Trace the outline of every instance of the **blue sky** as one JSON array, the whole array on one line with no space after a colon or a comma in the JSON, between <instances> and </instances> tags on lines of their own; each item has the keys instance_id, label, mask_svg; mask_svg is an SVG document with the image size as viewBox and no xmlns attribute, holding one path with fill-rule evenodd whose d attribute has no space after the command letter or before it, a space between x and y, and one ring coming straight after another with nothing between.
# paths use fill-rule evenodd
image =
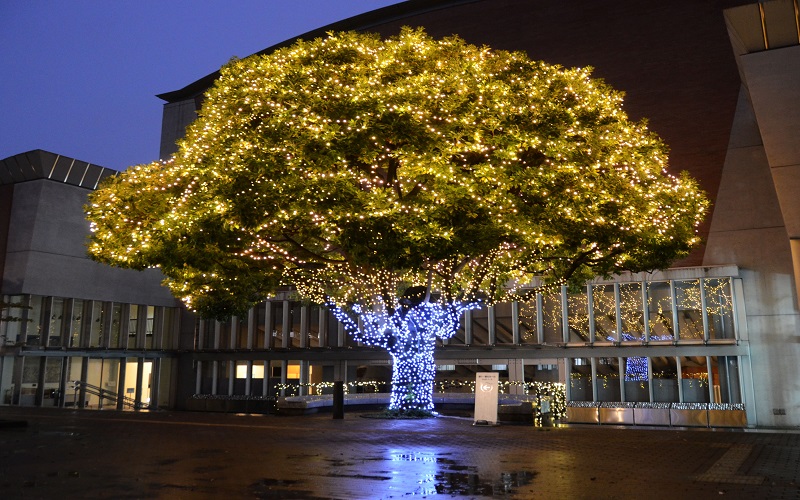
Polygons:
<instances>
[{"instance_id":1,"label":"blue sky","mask_svg":"<svg viewBox=\"0 0 800 500\"><path fill-rule=\"evenodd\" d=\"M399 2L394 0L101 0L0 0L0 159L34 149L43 149L118 170L157 159L163 102L154 95L178 89L216 70L233 56L244 57L279 42L345 18Z\"/></svg>"}]
</instances>

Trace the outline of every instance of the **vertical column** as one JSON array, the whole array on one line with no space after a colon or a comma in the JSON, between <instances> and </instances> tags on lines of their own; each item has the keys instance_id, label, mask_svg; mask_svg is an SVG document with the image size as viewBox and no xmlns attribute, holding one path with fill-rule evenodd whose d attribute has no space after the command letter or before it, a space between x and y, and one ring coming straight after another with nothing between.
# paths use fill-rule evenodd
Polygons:
<instances>
[{"instance_id":1,"label":"vertical column","mask_svg":"<svg viewBox=\"0 0 800 500\"><path fill-rule=\"evenodd\" d=\"M318 307L318 325L319 343L319 347L328 347L328 332L327 309L323 306Z\"/></svg>"},{"instance_id":2,"label":"vertical column","mask_svg":"<svg viewBox=\"0 0 800 500\"><path fill-rule=\"evenodd\" d=\"M647 363L647 373L649 393L649 401L653 403L655 398L654 395L654 388L652 368L652 360L650 356L646 357Z\"/></svg>"},{"instance_id":3,"label":"vertical column","mask_svg":"<svg viewBox=\"0 0 800 500\"><path fill-rule=\"evenodd\" d=\"M567 343L570 339L569 324L569 308L568 301L567 286L563 285L561 287L561 293L562 319L562 338L563 342Z\"/></svg>"},{"instance_id":4,"label":"vertical column","mask_svg":"<svg viewBox=\"0 0 800 500\"><path fill-rule=\"evenodd\" d=\"M346 334L344 329L344 325L341 322L337 321L338 335L338 347L344 347L345 345L345 338Z\"/></svg>"},{"instance_id":5,"label":"vertical column","mask_svg":"<svg viewBox=\"0 0 800 500\"><path fill-rule=\"evenodd\" d=\"M707 368L708 380L709 402L712 403L717 403L716 399L716 395L714 389L715 382L713 374L713 369L712 356L706 356Z\"/></svg>"},{"instance_id":6,"label":"vertical column","mask_svg":"<svg viewBox=\"0 0 800 500\"><path fill-rule=\"evenodd\" d=\"M196 361L195 390L195 394L200 394L202 387L202 371L203 361Z\"/></svg>"},{"instance_id":7,"label":"vertical column","mask_svg":"<svg viewBox=\"0 0 800 500\"><path fill-rule=\"evenodd\" d=\"M50 344L49 340L51 334L50 329L51 323L50 318L53 305L53 297L42 297L42 312L40 320L40 346L49 346ZM36 405L41 407L41 401L37 401ZM43 384L38 387L43 391Z\"/></svg>"},{"instance_id":8,"label":"vertical column","mask_svg":"<svg viewBox=\"0 0 800 500\"><path fill-rule=\"evenodd\" d=\"M273 335L274 330L273 309L273 303L268 299L265 304L265 323L264 327L265 335L264 345L266 349L270 349L274 348L275 337Z\"/></svg>"},{"instance_id":9,"label":"vertical column","mask_svg":"<svg viewBox=\"0 0 800 500\"><path fill-rule=\"evenodd\" d=\"M300 383L299 391L299 395L303 396L308 395L308 388L307 384L309 383L309 365L308 361L302 360L300 362L300 366L299 385Z\"/></svg>"},{"instance_id":10,"label":"vertical column","mask_svg":"<svg viewBox=\"0 0 800 500\"><path fill-rule=\"evenodd\" d=\"M514 345L521 345L520 326L520 305L518 301L513 301L511 305L512 321L512 341Z\"/></svg>"},{"instance_id":11,"label":"vertical column","mask_svg":"<svg viewBox=\"0 0 800 500\"><path fill-rule=\"evenodd\" d=\"M285 360L281 360L281 378L280 382L283 388L287 382L287 378L288 362ZM285 396L285 389L282 388L280 392L280 396ZM283 338L286 338L285 334Z\"/></svg>"},{"instance_id":12,"label":"vertical column","mask_svg":"<svg viewBox=\"0 0 800 500\"><path fill-rule=\"evenodd\" d=\"M301 310L300 327L300 348L307 348L309 344L309 310L309 306L305 304L302 304L300 310ZM301 378L302 376L302 368L301 370Z\"/></svg>"},{"instance_id":13,"label":"vertical column","mask_svg":"<svg viewBox=\"0 0 800 500\"><path fill-rule=\"evenodd\" d=\"M644 280L642 280L641 285L641 298L642 304L643 322L644 334L643 338L644 342L649 342L650 338L649 312L649 308L647 288L647 282ZM651 386L651 394L652 392L652 383ZM651 402L652 400L652 393L651 395Z\"/></svg>"},{"instance_id":14,"label":"vertical column","mask_svg":"<svg viewBox=\"0 0 800 500\"><path fill-rule=\"evenodd\" d=\"M124 409L125 386L126 374L127 362L126 358L120 358L120 363L119 374L117 386L117 395L116 409L120 411Z\"/></svg>"},{"instance_id":15,"label":"vertical column","mask_svg":"<svg viewBox=\"0 0 800 500\"><path fill-rule=\"evenodd\" d=\"M520 395L525 394L525 390L524 385L525 381L524 376L524 364L522 359L508 359L507 362L508 369L509 389L510 394Z\"/></svg>"},{"instance_id":16,"label":"vertical column","mask_svg":"<svg viewBox=\"0 0 800 500\"><path fill-rule=\"evenodd\" d=\"M137 363L136 384L135 393L136 409L139 409L139 406L142 402L142 388L143 380L144 358L137 358Z\"/></svg>"},{"instance_id":17,"label":"vertical column","mask_svg":"<svg viewBox=\"0 0 800 500\"><path fill-rule=\"evenodd\" d=\"M234 387L236 372L236 361L232 359L227 362L228 372L228 386L227 395L233 395L235 391L234 392Z\"/></svg>"},{"instance_id":18,"label":"vertical column","mask_svg":"<svg viewBox=\"0 0 800 500\"><path fill-rule=\"evenodd\" d=\"M490 305L487 309L487 317L488 339L488 345L493 346L496 344L496 309L495 305Z\"/></svg>"},{"instance_id":19,"label":"vertical column","mask_svg":"<svg viewBox=\"0 0 800 500\"><path fill-rule=\"evenodd\" d=\"M710 339L709 322L707 306L707 300L705 288L705 279L701 278L699 280L700 289L701 305L703 325L703 329L704 341L706 342Z\"/></svg>"},{"instance_id":20,"label":"vertical column","mask_svg":"<svg viewBox=\"0 0 800 500\"><path fill-rule=\"evenodd\" d=\"M282 300L282 308L283 312L282 319L282 329L283 333L282 338L282 347L286 348L290 347L291 337L291 313L290 302L287 300ZM284 365L285 368L285 362Z\"/></svg>"},{"instance_id":21,"label":"vertical column","mask_svg":"<svg viewBox=\"0 0 800 500\"><path fill-rule=\"evenodd\" d=\"M623 327L622 323L621 302L620 285L617 281L614 284L614 297L615 305L616 325L615 340L620 343L623 339L622 332Z\"/></svg>"},{"instance_id":22,"label":"vertical column","mask_svg":"<svg viewBox=\"0 0 800 500\"><path fill-rule=\"evenodd\" d=\"M249 359L246 363L246 367L245 390L245 395L250 396L251 394L251 390L253 371L253 361Z\"/></svg>"},{"instance_id":23,"label":"vertical column","mask_svg":"<svg viewBox=\"0 0 800 500\"><path fill-rule=\"evenodd\" d=\"M35 360L39 365L39 372L37 382L34 405L40 407L43 405L44 395L47 356L42 356ZM49 318L49 315L46 315L45 318ZM34 358L27 358L32 360L36 358Z\"/></svg>"},{"instance_id":24,"label":"vertical column","mask_svg":"<svg viewBox=\"0 0 800 500\"><path fill-rule=\"evenodd\" d=\"M137 349L144 350L145 348L147 326L148 314L148 309L146 305L139 305L138 308L137 335L137 340L136 345ZM105 310L101 313L104 314Z\"/></svg>"},{"instance_id":25,"label":"vertical column","mask_svg":"<svg viewBox=\"0 0 800 500\"><path fill-rule=\"evenodd\" d=\"M111 335L114 317L114 307L113 302L108 301L103 303L102 315L104 316L103 327L101 333L101 340L100 344L103 349L109 349L111 346ZM153 347L156 347L155 342L158 337L155 337L155 335L160 334L160 328L156 328L154 334ZM159 318L162 316L158 316L158 308L156 308L156 315L154 319L155 327L158 325L155 318Z\"/></svg>"},{"instance_id":26,"label":"vertical column","mask_svg":"<svg viewBox=\"0 0 800 500\"><path fill-rule=\"evenodd\" d=\"M88 378L88 373L89 357L82 357L81 370L79 389L78 399L77 403L79 408L85 408L87 403L86 396L86 389L85 384ZM87 321L83 321L82 323L87 323Z\"/></svg>"},{"instance_id":27,"label":"vertical column","mask_svg":"<svg viewBox=\"0 0 800 500\"><path fill-rule=\"evenodd\" d=\"M151 361L152 365L150 395L150 402L149 404L151 408L159 408L159 391L162 360L161 358L156 358Z\"/></svg>"},{"instance_id":28,"label":"vertical column","mask_svg":"<svg viewBox=\"0 0 800 500\"><path fill-rule=\"evenodd\" d=\"M256 327L256 319L257 317L256 312L256 308L258 305L254 307L249 309L247 317L247 334L246 347L248 350L252 350L254 346L254 342ZM248 366L252 369L252 362L250 362Z\"/></svg>"},{"instance_id":29,"label":"vertical column","mask_svg":"<svg viewBox=\"0 0 800 500\"><path fill-rule=\"evenodd\" d=\"M218 375L219 365L218 361L214 360L215 361L211 361L212 365L212 369L211 392L212 395L216 395L218 393L217 389L218 385Z\"/></svg>"},{"instance_id":30,"label":"vertical column","mask_svg":"<svg viewBox=\"0 0 800 500\"><path fill-rule=\"evenodd\" d=\"M674 280L670 280L670 294L672 311L673 329L673 343L679 339L679 319L676 288Z\"/></svg>"},{"instance_id":31,"label":"vertical column","mask_svg":"<svg viewBox=\"0 0 800 500\"><path fill-rule=\"evenodd\" d=\"M685 402L683 391L682 373L682 369L681 356L676 356L676 363L678 383L678 396L679 402Z\"/></svg>"},{"instance_id":32,"label":"vertical column","mask_svg":"<svg viewBox=\"0 0 800 500\"><path fill-rule=\"evenodd\" d=\"M622 402L626 402L625 379L625 363L624 358L618 356L618 370L619 374L620 394L620 398Z\"/></svg>"},{"instance_id":33,"label":"vertical column","mask_svg":"<svg viewBox=\"0 0 800 500\"><path fill-rule=\"evenodd\" d=\"M214 329L213 348L217 350L221 349L220 348L221 336L221 326L219 321L214 320ZM216 361L215 364L216 367ZM216 379L215 382L216 385Z\"/></svg>"},{"instance_id":34,"label":"vertical column","mask_svg":"<svg viewBox=\"0 0 800 500\"><path fill-rule=\"evenodd\" d=\"M587 308L588 319L589 337L589 343L594 344L596 337L596 327L594 315L593 287L591 284L590 284L586 284Z\"/></svg>"},{"instance_id":35,"label":"vertical column","mask_svg":"<svg viewBox=\"0 0 800 500\"><path fill-rule=\"evenodd\" d=\"M473 338L472 327L472 310L468 310L464 312L464 321L465 341L465 345L470 346L472 343Z\"/></svg>"},{"instance_id":36,"label":"vertical column","mask_svg":"<svg viewBox=\"0 0 800 500\"><path fill-rule=\"evenodd\" d=\"M73 317L74 299L65 299L64 304L62 332L61 345L65 347L70 347L69 343L73 329Z\"/></svg>"},{"instance_id":37,"label":"vertical column","mask_svg":"<svg viewBox=\"0 0 800 500\"><path fill-rule=\"evenodd\" d=\"M539 344L543 343L544 339L544 329L543 306L543 298L542 294L537 292L536 295L536 338L535 342Z\"/></svg>"},{"instance_id":38,"label":"vertical column","mask_svg":"<svg viewBox=\"0 0 800 500\"><path fill-rule=\"evenodd\" d=\"M591 374L591 381L590 381L592 389L592 400L597 402L599 397L598 395L597 372L597 358L593 357L590 358Z\"/></svg>"}]
</instances>

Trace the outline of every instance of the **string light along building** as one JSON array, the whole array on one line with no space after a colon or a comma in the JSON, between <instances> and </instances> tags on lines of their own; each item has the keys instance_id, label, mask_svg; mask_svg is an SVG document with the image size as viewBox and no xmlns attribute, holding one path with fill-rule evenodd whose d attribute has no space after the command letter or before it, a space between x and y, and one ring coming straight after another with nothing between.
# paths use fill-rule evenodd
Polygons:
<instances>
[{"instance_id":1,"label":"string light along building","mask_svg":"<svg viewBox=\"0 0 800 500\"><path fill-rule=\"evenodd\" d=\"M520 395L551 384L564 384L569 417L578 422L681 425L800 426L798 338L800 334L800 142L800 11L797 0L695 2L680 0L665 5L632 1L567 3L554 1L412 0L357 16L300 36L306 40L333 31L358 30L393 35L404 26L421 26L435 38L456 34L473 44L527 52L530 58L569 67L593 66L595 75L626 94L625 110L634 120L645 118L670 147L670 168L690 171L714 202L701 231L705 244L669 270L594 280L579 293L556 290L527 303L506 303L465 313L457 336L435 347L437 388L456 392L478 372L499 371L506 392ZM37 150L0 161L0 268L5 316L21 320L0 322L0 405L140 408L149 405L179 409L260 411L262 402L284 394L313 395L339 379L350 383L353 392L391 377L389 354L363 345L348 337L330 310L297 302L289 291L223 323L195 318L159 285L160 273L114 269L86 260L84 243L88 230L81 206L99 179L112 173L104 168ZM202 104L203 95L219 74L215 73L165 95L160 157L168 159ZM263 52L292 44L290 39Z\"/></svg>"}]
</instances>

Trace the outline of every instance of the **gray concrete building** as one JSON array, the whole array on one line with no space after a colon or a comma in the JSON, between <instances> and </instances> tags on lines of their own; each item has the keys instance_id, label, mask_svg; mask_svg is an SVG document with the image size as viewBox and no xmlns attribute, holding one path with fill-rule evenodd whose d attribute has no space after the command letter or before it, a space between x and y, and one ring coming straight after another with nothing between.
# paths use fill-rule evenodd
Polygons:
<instances>
[{"instance_id":1,"label":"gray concrete building","mask_svg":"<svg viewBox=\"0 0 800 500\"><path fill-rule=\"evenodd\" d=\"M701 231L706 244L669 270L592 281L579 295L565 289L525 304L504 304L466 314L457 336L436 348L437 380L443 392L466 392L476 372L499 371L507 393L532 397L541 410L541 395L560 386L571 421L669 425L800 426L798 286L800 279L800 161L800 18L797 0L776 0L760 3L731 0L643 4L632 0L572 3L513 0L412 0L345 20L299 36L308 39L332 30L366 30L391 35L404 26L424 26L434 37L457 34L471 43L527 52L531 58L568 66L593 66L596 75L626 93L625 110L635 119L644 118L671 148L670 168L689 171L713 199L712 211ZM390 377L389 355L354 343L325 308L301 305L286 294L228 322L205 321L179 312L178 305L160 285L158 274L109 269L85 259L81 203L94 181L109 173L98 167L38 151L5 159L0 170L0 264L3 301L18 305L6 311L27 321L2 323L5 345L0 350L0 404L126 406L119 395L130 395L133 406L151 403L181 409L240 409L245 404L288 395L308 396L326 392L334 379L350 382L354 391L370 390ZM167 158L194 117L217 72L161 96L165 103L160 154ZM72 379L80 382L67 398Z\"/></svg>"}]
</instances>

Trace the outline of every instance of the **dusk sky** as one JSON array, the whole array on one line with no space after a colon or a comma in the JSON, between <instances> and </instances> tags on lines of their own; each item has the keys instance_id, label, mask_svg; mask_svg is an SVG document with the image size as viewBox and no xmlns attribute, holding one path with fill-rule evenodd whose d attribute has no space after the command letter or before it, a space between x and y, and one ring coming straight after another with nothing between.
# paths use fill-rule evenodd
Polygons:
<instances>
[{"instance_id":1,"label":"dusk sky","mask_svg":"<svg viewBox=\"0 0 800 500\"><path fill-rule=\"evenodd\" d=\"M282 41L346 18L399 2L395 0L139 0L135 1L69 0L0 0L0 159L34 149L42 149L117 170L158 159L163 102L154 95L176 90L218 69L232 57L244 57Z\"/></svg>"}]
</instances>

